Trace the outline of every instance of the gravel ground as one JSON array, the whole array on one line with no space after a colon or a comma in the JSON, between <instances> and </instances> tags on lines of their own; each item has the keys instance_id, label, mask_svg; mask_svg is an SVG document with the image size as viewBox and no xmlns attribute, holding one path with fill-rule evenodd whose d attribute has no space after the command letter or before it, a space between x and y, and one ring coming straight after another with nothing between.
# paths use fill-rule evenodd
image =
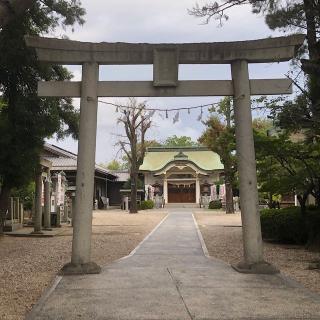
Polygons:
<instances>
[{"instance_id":1,"label":"gravel ground","mask_svg":"<svg viewBox=\"0 0 320 320\"><path fill-rule=\"evenodd\" d=\"M241 261L243 256L242 241L242 237L241 218L239 213L233 215L227 215L218 211L208 212L204 211L194 213L210 255L231 264ZM283 245L264 242L264 248L265 260L273 264L279 268L282 273L299 282L304 286L315 292L320 293L320 270L308 270L308 264L315 259L319 259L320 253L312 252L305 250L303 246L291 245Z\"/></svg>"},{"instance_id":2,"label":"gravel ground","mask_svg":"<svg viewBox=\"0 0 320 320\"><path fill-rule=\"evenodd\" d=\"M39 298L44 289L52 282L56 274L63 265L70 261L72 234L72 228L64 225L63 232L54 237L46 238L18 237L4 236L0 237L0 320L14 320L23 319L25 314ZM92 245L92 259L100 265L104 265L129 254L162 219L167 213L160 210L144 211L137 214L127 214L120 210L104 211L94 211Z\"/></svg>"}]
</instances>

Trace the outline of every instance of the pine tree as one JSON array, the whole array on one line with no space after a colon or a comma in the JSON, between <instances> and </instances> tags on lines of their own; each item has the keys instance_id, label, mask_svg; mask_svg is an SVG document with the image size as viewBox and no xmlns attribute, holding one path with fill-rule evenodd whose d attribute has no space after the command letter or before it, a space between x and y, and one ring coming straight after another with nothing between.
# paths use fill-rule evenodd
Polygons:
<instances>
[{"instance_id":1,"label":"pine tree","mask_svg":"<svg viewBox=\"0 0 320 320\"><path fill-rule=\"evenodd\" d=\"M312 0L297 0L291 1L269 0L221 0L210 2L203 6L195 5L189 12L189 14L205 19L206 24L212 19L218 20L220 25L229 19L228 14L231 8L251 4L253 14L264 14L266 23L271 30L280 30L288 34L297 32L306 34L306 46L299 52L301 67L305 74L306 78L306 88L299 87L301 91L301 97L305 102L303 112L298 113L295 118L295 125L301 128L303 123L304 128L309 131L309 135L319 139L320 135L320 45L319 41L320 23L320 2Z\"/></svg>"}]
</instances>

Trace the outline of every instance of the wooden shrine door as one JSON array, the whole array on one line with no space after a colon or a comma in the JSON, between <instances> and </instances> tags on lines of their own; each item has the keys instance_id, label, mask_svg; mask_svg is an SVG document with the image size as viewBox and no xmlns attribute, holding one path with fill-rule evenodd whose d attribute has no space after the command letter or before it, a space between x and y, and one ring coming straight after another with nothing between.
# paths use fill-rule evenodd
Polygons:
<instances>
[{"instance_id":1,"label":"wooden shrine door","mask_svg":"<svg viewBox=\"0 0 320 320\"><path fill-rule=\"evenodd\" d=\"M195 203L196 201L196 197L195 182L190 185L179 185L168 183L168 202L171 203Z\"/></svg>"}]
</instances>

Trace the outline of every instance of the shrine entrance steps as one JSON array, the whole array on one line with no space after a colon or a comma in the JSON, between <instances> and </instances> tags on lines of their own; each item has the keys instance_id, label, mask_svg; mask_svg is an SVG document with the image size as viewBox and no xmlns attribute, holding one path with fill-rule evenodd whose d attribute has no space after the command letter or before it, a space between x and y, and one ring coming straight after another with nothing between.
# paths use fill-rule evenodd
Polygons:
<instances>
[{"instance_id":1,"label":"shrine entrance steps","mask_svg":"<svg viewBox=\"0 0 320 320\"><path fill-rule=\"evenodd\" d=\"M165 206L166 209L186 208L190 209L195 208L199 208L199 204L193 203L167 203Z\"/></svg>"}]
</instances>

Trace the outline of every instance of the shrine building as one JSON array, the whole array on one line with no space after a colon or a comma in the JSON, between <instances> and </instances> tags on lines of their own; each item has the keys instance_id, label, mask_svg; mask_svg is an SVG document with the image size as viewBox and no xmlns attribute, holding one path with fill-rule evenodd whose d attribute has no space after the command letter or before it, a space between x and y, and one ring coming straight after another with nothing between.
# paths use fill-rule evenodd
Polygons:
<instances>
[{"instance_id":1,"label":"shrine building","mask_svg":"<svg viewBox=\"0 0 320 320\"><path fill-rule=\"evenodd\" d=\"M163 196L165 203L199 203L201 196L210 195L210 187L223 179L223 175L224 167L220 160L219 155L204 147L153 147L147 149L143 163L140 167L140 173L144 175L144 181L146 188L151 185L154 195Z\"/></svg>"}]
</instances>

